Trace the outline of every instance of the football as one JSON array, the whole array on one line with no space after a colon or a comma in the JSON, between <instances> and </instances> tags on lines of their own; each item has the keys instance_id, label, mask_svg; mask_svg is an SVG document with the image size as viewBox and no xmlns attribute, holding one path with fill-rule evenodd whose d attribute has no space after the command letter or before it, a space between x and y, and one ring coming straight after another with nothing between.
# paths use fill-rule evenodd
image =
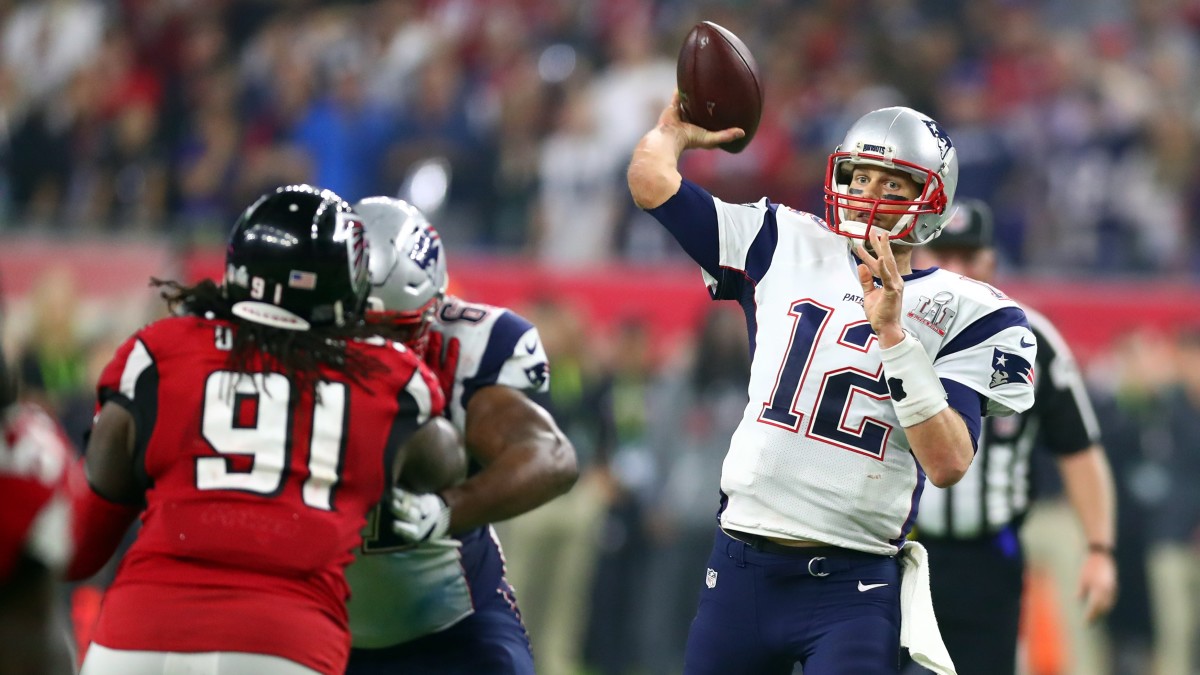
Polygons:
<instances>
[{"instance_id":1,"label":"football","mask_svg":"<svg viewBox=\"0 0 1200 675\"><path fill-rule=\"evenodd\" d=\"M460 482L465 476L467 463L460 436L456 428L444 417L434 417L416 430L404 446L404 459L396 483L407 490L419 493L435 492Z\"/></svg>"},{"instance_id":2,"label":"football","mask_svg":"<svg viewBox=\"0 0 1200 675\"><path fill-rule=\"evenodd\" d=\"M763 108L763 92L756 62L745 44L732 32L710 21L705 21L695 25L685 39L677 60L677 82L683 119L711 131L717 131L733 127L741 127L747 135L737 140L718 146L734 154L743 150L753 138L759 124Z\"/></svg>"}]
</instances>

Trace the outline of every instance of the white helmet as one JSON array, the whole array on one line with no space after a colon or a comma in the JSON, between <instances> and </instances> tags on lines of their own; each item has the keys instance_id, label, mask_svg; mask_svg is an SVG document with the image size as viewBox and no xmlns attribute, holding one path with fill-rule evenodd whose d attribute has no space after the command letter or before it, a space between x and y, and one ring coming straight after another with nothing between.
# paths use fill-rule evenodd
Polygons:
<instances>
[{"instance_id":1,"label":"white helmet","mask_svg":"<svg viewBox=\"0 0 1200 675\"><path fill-rule=\"evenodd\" d=\"M362 219L366 238L371 251L369 266L370 289L365 316L367 322L402 332L396 337L411 344L424 337L440 305L449 283L444 251L438 233L419 209L404 201L388 197L370 197L359 202L353 207Z\"/></svg>"},{"instance_id":2,"label":"white helmet","mask_svg":"<svg viewBox=\"0 0 1200 675\"><path fill-rule=\"evenodd\" d=\"M831 229L847 237L864 240L876 215L903 215L890 230L890 238L910 244L923 244L936 237L950 216L958 178L957 153L949 137L938 123L928 116L906 107L889 107L867 113L851 126L843 141L828 158L825 189L826 219ZM906 171L924 188L914 200L903 201L868 198L849 194L849 185L853 167L861 163ZM869 213L868 222L858 222L849 217L851 212Z\"/></svg>"}]
</instances>

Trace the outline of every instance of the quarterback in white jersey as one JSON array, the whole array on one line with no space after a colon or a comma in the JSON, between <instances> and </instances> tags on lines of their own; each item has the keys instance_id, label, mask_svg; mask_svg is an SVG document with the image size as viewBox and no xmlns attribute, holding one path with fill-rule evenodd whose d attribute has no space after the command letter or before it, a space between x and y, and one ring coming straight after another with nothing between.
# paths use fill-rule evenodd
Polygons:
<instances>
[{"instance_id":1,"label":"quarterback in white jersey","mask_svg":"<svg viewBox=\"0 0 1200 675\"><path fill-rule=\"evenodd\" d=\"M714 296L740 299L754 308L753 359L747 406L723 466L721 488L729 503L719 519L726 528L767 536L815 541L872 553L895 555L912 526L924 478L891 402L911 392L889 390L876 337L862 311L861 289L845 241L817 217L763 201L753 205L728 204L712 198L722 245L720 255L721 280L704 272ZM994 288L933 267L906 275L901 313L905 329L918 340L946 389L951 407L970 407L968 429L977 439L979 408L1002 415L1027 408L1032 399L1034 345L1021 308ZM806 276L801 297L796 295L798 272Z\"/></svg>"},{"instance_id":2,"label":"quarterback in white jersey","mask_svg":"<svg viewBox=\"0 0 1200 675\"><path fill-rule=\"evenodd\" d=\"M830 156L826 184L827 219L770 203L728 204L681 177L675 165L681 152L692 147L711 148L739 136L740 130L710 132L681 121L675 100L635 150L628 177L633 200L662 223L700 265L713 298L739 301L747 315L752 361L748 403L723 464L717 538L686 653L686 673L788 673L797 661L809 672L896 672L899 643L899 581L895 556L906 544L926 478L940 486L954 484L969 467L983 414L1012 414L1032 405L1036 344L1021 309L994 287L937 270L911 270L912 247L936 237L952 209L958 162L952 142L935 120L905 107L870 112L851 127L842 145ZM809 585L763 585L762 579L809 576ZM774 618L787 629L767 631Z\"/></svg>"},{"instance_id":3,"label":"quarterback in white jersey","mask_svg":"<svg viewBox=\"0 0 1200 675\"><path fill-rule=\"evenodd\" d=\"M404 341L423 354L438 375L447 398L447 415L463 437L472 461L467 481L424 494L399 491L391 504L379 505L369 519L362 550L346 573L352 589L349 611L354 646L347 671L350 675L399 672L533 674L532 655L513 592L506 579L499 542L490 523L523 513L565 492L576 478L574 450L545 410L528 397L549 391L548 361L536 327L510 310L444 296L447 279L444 252L437 232L417 209L398 199L370 198L357 204L371 248L372 307L366 318L388 332L408 331Z\"/></svg>"}]
</instances>

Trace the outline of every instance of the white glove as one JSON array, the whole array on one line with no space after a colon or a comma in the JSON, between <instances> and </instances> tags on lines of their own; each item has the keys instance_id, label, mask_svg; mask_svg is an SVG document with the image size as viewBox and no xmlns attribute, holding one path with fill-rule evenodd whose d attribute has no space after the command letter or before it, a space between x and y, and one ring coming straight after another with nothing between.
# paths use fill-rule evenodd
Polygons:
<instances>
[{"instance_id":1,"label":"white glove","mask_svg":"<svg viewBox=\"0 0 1200 675\"><path fill-rule=\"evenodd\" d=\"M450 509L441 497L432 493L417 494L395 486L392 491L391 509L394 517L393 531L408 543L419 543L442 538L448 531L450 520Z\"/></svg>"}]
</instances>

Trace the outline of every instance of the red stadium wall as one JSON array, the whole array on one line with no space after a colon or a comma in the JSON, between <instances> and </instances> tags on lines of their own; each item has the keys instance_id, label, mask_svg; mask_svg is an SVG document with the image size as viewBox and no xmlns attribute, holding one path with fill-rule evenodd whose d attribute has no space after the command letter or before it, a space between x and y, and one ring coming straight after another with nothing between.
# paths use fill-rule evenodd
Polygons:
<instances>
[{"instance_id":1,"label":"red stadium wall","mask_svg":"<svg viewBox=\"0 0 1200 675\"><path fill-rule=\"evenodd\" d=\"M674 342L694 332L710 303L696 268L684 265L651 266L619 265L581 270L537 268L518 260L459 256L451 262L451 291L470 299L522 309L539 300L548 299L575 307L594 328L592 335L602 334L626 319L644 320L650 327L658 347L669 352ZM130 305L154 296L146 281L153 275L192 280L221 275L224 251L212 248L175 257L165 246L107 241L58 242L8 239L0 241L0 281L6 301L16 304L28 297L42 271L62 265L74 271L84 297L108 301L123 300ZM1108 348L1114 338L1137 327L1170 330L1184 322L1200 323L1200 285L1159 282L1005 279L998 284L1012 296L1044 313L1057 323L1084 362Z\"/></svg>"},{"instance_id":2,"label":"red stadium wall","mask_svg":"<svg viewBox=\"0 0 1200 675\"><path fill-rule=\"evenodd\" d=\"M519 308L545 298L578 307L602 332L627 319L644 319L650 326L658 345L669 349L671 342L696 329L710 302L697 268L679 265L663 266L615 265L584 270L557 270L530 266L524 262L507 259L458 257L451 264L451 291L472 300ZM1006 279L997 284L1013 297L1053 319L1084 363L1108 348L1115 337L1137 328L1155 328L1170 331L1184 322L1200 323L1200 285L1159 282L1032 280ZM222 252L208 252L191 256L184 268L193 279L221 274Z\"/></svg>"}]
</instances>

